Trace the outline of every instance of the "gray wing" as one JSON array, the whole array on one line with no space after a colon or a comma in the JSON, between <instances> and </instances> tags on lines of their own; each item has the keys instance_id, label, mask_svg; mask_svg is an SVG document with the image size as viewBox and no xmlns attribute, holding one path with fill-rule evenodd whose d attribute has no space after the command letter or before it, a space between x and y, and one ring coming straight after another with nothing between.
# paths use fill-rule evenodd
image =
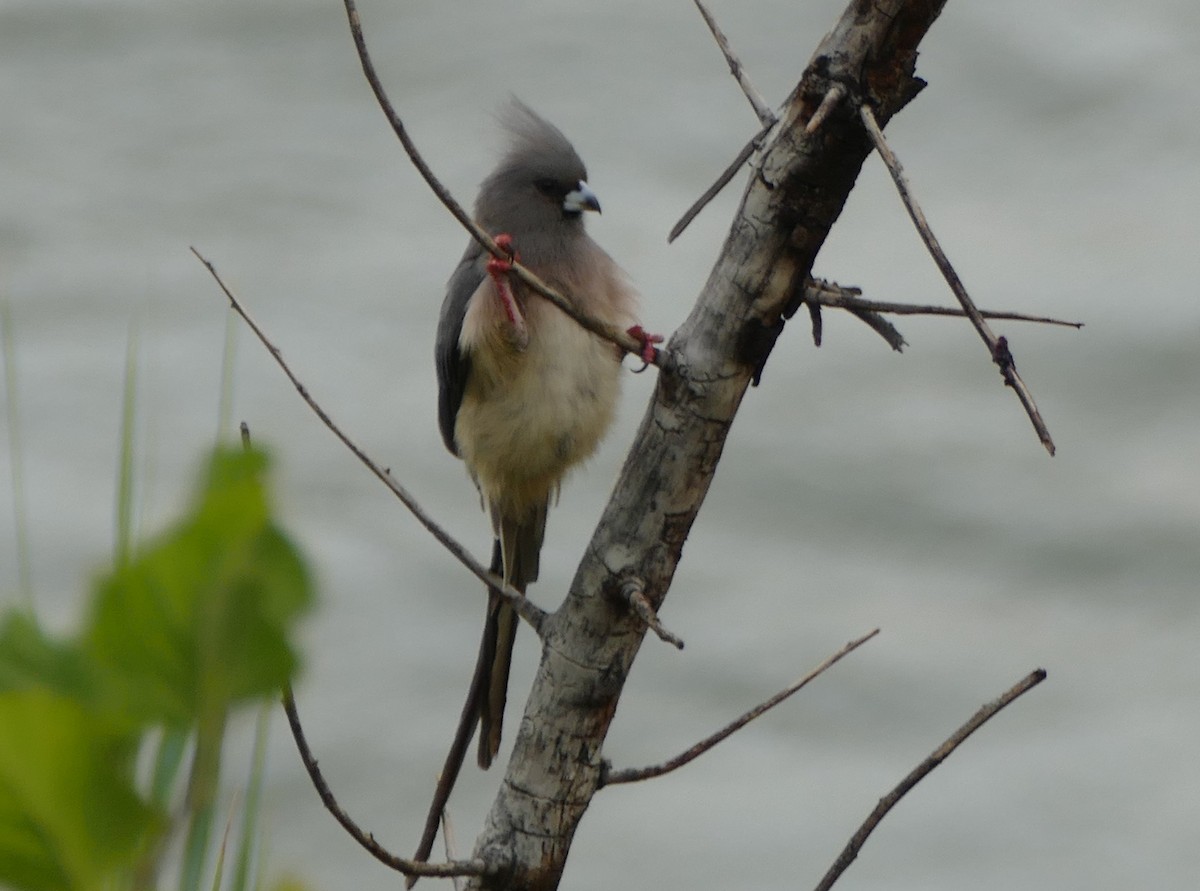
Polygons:
<instances>
[{"instance_id":1,"label":"gray wing","mask_svg":"<svg viewBox=\"0 0 1200 891\"><path fill-rule=\"evenodd\" d=\"M449 281L438 324L435 351L438 386L438 422L443 441L451 454L458 455L454 434L456 419L471 369L471 358L460 351L459 342L463 320L469 300L486 276L486 259L482 247L472 239Z\"/></svg>"}]
</instances>

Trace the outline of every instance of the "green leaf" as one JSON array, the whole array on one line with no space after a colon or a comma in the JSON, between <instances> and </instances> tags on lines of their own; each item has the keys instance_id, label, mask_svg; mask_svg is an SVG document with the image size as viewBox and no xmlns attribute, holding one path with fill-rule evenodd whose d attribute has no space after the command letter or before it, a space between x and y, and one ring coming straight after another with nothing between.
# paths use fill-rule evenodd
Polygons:
<instances>
[{"instance_id":1,"label":"green leaf","mask_svg":"<svg viewBox=\"0 0 1200 891\"><path fill-rule=\"evenodd\" d=\"M219 450L214 456L190 516L99 584L94 611L85 635L89 651L120 682L113 688L121 709L152 723L162 722L175 727L218 721L229 705L276 691L291 679L298 661L288 639L291 626L312 600L310 577L297 550L270 518L265 482L268 458L259 451Z\"/></svg>"},{"instance_id":2,"label":"green leaf","mask_svg":"<svg viewBox=\"0 0 1200 891\"><path fill-rule=\"evenodd\" d=\"M30 891L90 891L104 887L116 872L129 864L156 821L155 813L135 795L132 780L134 739L125 728L46 688L0 691L0 885Z\"/></svg>"},{"instance_id":3,"label":"green leaf","mask_svg":"<svg viewBox=\"0 0 1200 891\"><path fill-rule=\"evenodd\" d=\"M34 619L28 613L12 610L0 620L0 691L23 690L37 687L50 689L71 697L90 698L96 680L85 656L77 644L54 641L44 635Z\"/></svg>"}]
</instances>

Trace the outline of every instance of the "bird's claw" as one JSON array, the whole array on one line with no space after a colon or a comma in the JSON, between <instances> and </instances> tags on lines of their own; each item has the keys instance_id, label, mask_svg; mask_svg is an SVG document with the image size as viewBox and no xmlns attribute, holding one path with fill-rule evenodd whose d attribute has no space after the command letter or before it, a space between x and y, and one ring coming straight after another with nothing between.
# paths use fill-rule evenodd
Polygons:
<instances>
[{"instance_id":1,"label":"bird's claw","mask_svg":"<svg viewBox=\"0 0 1200 891\"><path fill-rule=\"evenodd\" d=\"M655 345L664 341L664 335L648 333L641 325L634 325L627 329L627 333L641 344L641 348L638 356L643 362L643 366L634 372L640 373L653 364L657 364L659 352Z\"/></svg>"},{"instance_id":2,"label":"bird's claw","mask_svg":"<svg viewBox=\"0 0 1200 891\"><path fill-rule=\"evenodd\" d=\"M493 238L494 242L499 249L508 255L507 257L499 257L492 254L487 263L487 271L494 278L512 270L513 262L519 259L515 249L512 236L507 233L500 233Z\"/></svg>"}]
</instances>

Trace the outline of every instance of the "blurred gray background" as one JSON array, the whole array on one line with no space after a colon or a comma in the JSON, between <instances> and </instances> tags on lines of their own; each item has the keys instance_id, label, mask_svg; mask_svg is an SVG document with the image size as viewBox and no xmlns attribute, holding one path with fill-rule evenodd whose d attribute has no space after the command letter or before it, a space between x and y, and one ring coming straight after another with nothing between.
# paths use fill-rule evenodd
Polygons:
<instances>
[{"instance_id":1,"label":"blurred gray background","mask_svg":"<svg viewBox=\"0 0 1200 891\"><path fill-rule=\"evenodd\" d=\"M877 799L979 706L1039 665L1050 679L987 726L901 803L838 887L905 889L1192 889L1200 886L1200 323L1198 239L1200 8L1193 0L952 2L923 44L918 71L931 85L887 130L938 234L979 305L1085 320L1083 331L999 323L1060 447L1049 459L969 326L959 320L900 320L911 348L897 356L859 322L830 311L820 351L799 319L786 330L759 388L749 393L663 614L687 650L646 641L606 746L618 767L658 761L686 747L876 625L883 635L794 700L674 776L599 794L576 836L564 888L811 888ZM441 291L466 239L409 166L365 85L337 0L0 2L0 297L12 304L33 584L40 613L57 629L73 625L86 587L112 553L123 366L130 329L137 329L138 523L149 534L182 509L200 456L215 438L226 306L188 246L210 256L333 416L462 540L485 556L489 532L470 484L435 432L432 344ZM367 37L389 91L431 164L465 203L497 154L494 111L514 92L562 127L585 158L606 212L590 228L641 287L647 328L670 333L687 314L715 256L742 187L740 179L670 248L664 234L756 129L756 122L691 3L382 2L361 6ZM466 687L483 612L482 591L316 421L245 329L237 331L235 412L277 456L277 502L318 572L324 599L303 634L308 663L298 698L318 758L348 811L400 854L411 850ZM872 158L815 270L881 299L950 303L877 158ZM267 797L269 873L295 872L320 888L398 888L398 878L359 850L320 807L278 719L272 731ZM756 84L774 104L784 98L844 1L711 3ZM649 375L629 375L619 424L601 453L570 481L552 519L537 600L553 608L567 585L652 388ZM451 805L463 854L469 850L501 774L466 770ZM9 436L0 445L0 593L17 599ZM530 633L520 639L513 698L522 699L538 655ZM248 719L238 726L228 760L231 793L247 764Z\"/></svg>"}]
</instances>

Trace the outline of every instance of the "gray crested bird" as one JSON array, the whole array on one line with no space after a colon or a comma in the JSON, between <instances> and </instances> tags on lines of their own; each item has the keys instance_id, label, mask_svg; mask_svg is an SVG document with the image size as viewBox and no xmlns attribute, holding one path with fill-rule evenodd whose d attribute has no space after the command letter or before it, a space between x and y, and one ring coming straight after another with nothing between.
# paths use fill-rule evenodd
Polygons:
<instances>
[{"instance_id":1,"label":"gray crested bird","mask_svg":"<svg viewBox=\"0 0 1200 891\"><path fill-rule=\"evenodd\" d=\"M439 429L448 450L462 459L490 515L494 537L491 570L520 592L537 579L548 509L568 471L593 453L612 421L619 390L621 350L589 332L549 302L506 274L505 268L472 239L449 281L440 315L436 343ZM585 232L583 214L601 207L587 183L586 166L562 132L515 99L500 118L510 142L498 165L481 184L474 208L475 221L549 286L566 295L585 313L623 329L634 324L636 295L622 270ZM440 818L477 722L480 726L478 764L486 770L498 752L517 618L514 609L492 594L489 599L477 663L457 733L441 775L417 859L427 859Z\"/></svg>"}]
</instances>

